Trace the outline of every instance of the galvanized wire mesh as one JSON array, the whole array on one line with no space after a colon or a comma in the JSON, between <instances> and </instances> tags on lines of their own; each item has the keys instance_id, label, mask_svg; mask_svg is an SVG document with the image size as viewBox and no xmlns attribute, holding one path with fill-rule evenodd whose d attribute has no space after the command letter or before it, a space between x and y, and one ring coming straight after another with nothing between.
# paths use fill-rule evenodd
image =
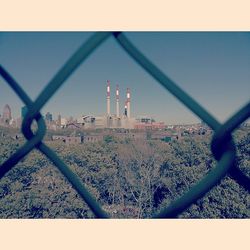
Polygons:
<instances>
[{"instance_id":1,"label":"galvanized wire mesh","mask_svg":"<svg viewBox=\"0 0 250 250\"><path fill-rule=\"evenodd\" d=\"M43 142L43 138L46 132L46 127L45 122L40 113L41 109L79 65L99 46L109 37L113 35L116 40L127 53L168 91L171 93L214 130L214 134L211 146L211 150L217 162L217 166L213 169L201 180L183 195L167 207L163 209L152 218L175 218L192 204L202 197L211 189L218 184L220 180L228 174L250 192L250 180L236 165L236 154L234 142L231 134L236 128L250 116L250 102L240 110L225 123L221 124L198 103L187 94L138 50L127 38L122 32L98 32L93 35L75 52L47 85L34 102L29 97L11 75L0 64L0 74L29 109L23 120L22 127L22 132L27 140L27 142L5 161L0 167L0 179L26 155L35 148L41 151L44 155L48 157L67 179L93 212L97 218L109 218L110 216L102 209L100 205L87 189L80 179L60 158L56 153ZM38 127L36 134L31 131L31 123L36 120Z\"/></svg>"}]
</instances>

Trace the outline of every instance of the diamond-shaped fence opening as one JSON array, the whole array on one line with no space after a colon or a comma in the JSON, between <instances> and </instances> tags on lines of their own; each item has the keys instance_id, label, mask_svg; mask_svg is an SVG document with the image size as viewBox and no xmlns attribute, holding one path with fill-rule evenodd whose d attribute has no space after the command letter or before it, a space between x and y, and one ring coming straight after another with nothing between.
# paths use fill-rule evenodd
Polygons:
<instances>
[{"instance_id":1,"label":"diamond-shaped fence opening","mask_svg":"<svg viewBox=\"0 0 250 250\"><path fill-rule=\"evenodd\" d=\"M45 122L40 113L40 110L81 63L99 46L109 37L113 36L125 51L148 73L162 85L165 89L171 93L214 130L214 134L211 146L212 153L217 161L217 166L213 169L209 171L207 175L179 198L174 201L167 207L163 209L152 218L175 218L215 186L228 174L246 189L250 192L250 179L235 165L236 157L234 141L231 135L236 128L250 116L250 102L240 110L225 123L221 124L200 105L180 88L137 49L126 37L122 32L98 32L93 35L76 51L47 85L34 102L29 97L11 75L0 65L0 74L19 97L24 102L28 109L27 113L23 120L22 127L22 132L28 141L5 161L0 167L0 179L25 156L35 148L39 150L53 162L53 163L67 179L93 212L97 218L109 218L110 216L104 211L100 205L87 189L80 179L59 157L54 151L43 142L43 138L46 132L46 127ZM38 129L34 135L31 129L31 125L34 120L37 122Z\"/></svg>"}]
</instances>

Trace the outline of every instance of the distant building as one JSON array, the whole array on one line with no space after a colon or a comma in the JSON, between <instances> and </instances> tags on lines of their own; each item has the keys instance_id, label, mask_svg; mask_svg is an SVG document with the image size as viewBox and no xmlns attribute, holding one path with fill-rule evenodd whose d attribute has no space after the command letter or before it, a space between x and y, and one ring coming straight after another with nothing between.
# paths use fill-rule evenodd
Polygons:
<instances>
[{"instance_id":1,"label":"distant building","mask_svg":"<svg viewBox=\"0 0 250 250\"><path fill-rule=\"evenodd\" d=\"M59 113L57 120L57 126L61 127L62 123L61 125L61 119L62 119L60 114Z\"/></svg>"},{"instance_id":2,"label":"distant building","mask_svg":"<svg viewBox=\"0 0 250 250\"><path fill-rule=\"evenodd\" d=\"M85 143L90 142L94 142L103 141L103 135L99 134L93 134L89 135L84 135L83 138L83 142Z\"/></svg>"},{"instance_id":3,"label":"distant building","mask_svg":"<svg viewBox=\"0 0 250 250\"><path fill-rule=\"evenodd\" d=\"M52 114L49 112L47 112L45 116L45 120L48 122L52 122L53 118L52 120Z\"/></svg>"},{"instance_id":4,"label":"distant building","mask_svg":"<svg viewBox=\"0 0 250 250\"><path fill-rule=\"evenodd\" d=\"M164 123L165 122L155 122L154 118L143 116L136 118L136 123L134 124L134 128L139 130L152 129L165 129L166 127Z\"/></svg>"},{"instance_id":5,"label":"distant building","mask_svg":"<svg viewBox=\"0 0 250 250\"><path fill-rule=\"evenodd\" d=\"M61 141L65 143L66 144L80 144L84 143L93 142L103 141L103 135L99 134L92 134L88 135L72 136L68 136L54 135L52 136L52 140L55 141Z\"/></svg>"},{"instance_id":6,"label":"distant building","mask_svg":"<svg viewBox=\"0 0 250 250\"><path fill-rule=\"evenodd\" d=\"M104 128L107 123L107 121L105 116L96 116L95 119L95 128Z\"/></svg>"},{"instance_id":7,"label":"distant building","mask_svg":"<svg viewBox=\"0 0 250 250\"><path fill-rule=\"evenodd\" d=\"M139 140L145 140L146 138L146 133L144 132L136 132L136 133L128 131L123 131L125 132L119 132L114 134L114 138L115 137L119 139L123 139L124 141L124 139Z\"/></svg>"},{"instance_id":8,"label":"distant building","mask_svg":"<svg viewBox=\"0 0 250 250\"><path fill-rule=\"evenodd\" d=\"M72 129L80 129L81 128L80 125L79 125L75 122L68 122L65 127L65 128Z\"/></svg>"},{"instance_id":9,"label":"distant building","mask_svg":"<svg viewBox=\"0 0 250 250\"><path fill-rule=\"evenodd\" d=\"M151 124L151 123L155 121L150 117L145 116L141 116L137 118L136 119L137 123Z\"/></svg>"},{"instance_id":10,"label":"distant building","mask_svg":"<svg viewBox=\"0 0 250 250\"><path fill-rule=\"evenodd\" d=\"M12 119L10 106L7 104L4 106L3 112L2 119L3 124L9 125L11 120Z\"/></svg>"},{"instance_id":11,"label":"distant building","mask_svg":"<svg viewBox=\"0 0 250 250\"><path fill-rule=\"evenodd\" d=\"M95 123L95 119L97 119L93 116L89 115L84 115L80 117L77 120L77 124L78 124L85 128L94 128L95 126L94 127Z\"/></svg>"},{"instance_id":12,"label":"distant building","mask_svg":"<svg viewBox=\"0 0 250 250\"><path fill-rule=\"evenodd\" d=\"M65 136L53 135L52 138L53 141L61 141L67 144L79 144L83 143L83 137L81 136Z\"/></svg>"},{"instance_id":13,"label":"distant building","mask_svg":"<svg viewBox=\"0 0 250 250\"><path fill-rule=\"evenodd\" d=\"M61 118L61 125L62 127L66 127L67 123L67 118Z\"/></svg>"}]
</instances>

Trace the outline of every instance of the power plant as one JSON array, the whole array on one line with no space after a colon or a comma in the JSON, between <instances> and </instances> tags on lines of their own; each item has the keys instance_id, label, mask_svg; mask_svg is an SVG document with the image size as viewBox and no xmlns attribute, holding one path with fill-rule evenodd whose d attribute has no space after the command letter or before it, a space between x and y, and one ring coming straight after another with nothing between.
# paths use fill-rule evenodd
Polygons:
<instances>
[{"instance_id":1,"label":"power plant","mask_svg":"<svg viewBox=\"0 0 250 250\"><path fill-rule=\"evenodd\" d=\"M66 121L61 123L61 125L66 127L73 126L71 127L77 126L82 127L88 129L88 128L92 129L103 128L119 128L132 129L137 128L135 129L155 128L159 129L160 128L164 128L164 123L157 123L152 119L144 116L137 118L132 117L131 110L131 92L130 87L126 89L125 101L124 110L122 113L120 110L120 93L119 86L120 85L116 84L115 95L112 99L111 90L111 84L109 80L107 80L106 95L106 114L102 116L87 115L83 115L77 119L76 123L70 123ZM111 110L112 102L115 106L115 114L111 114Z\"/></svg>"},{"instance_id":2,"label":"power plant","mask_svg":"<svg viewBox=\"0 0 250 250\"><path fill-rule=\"evenodd\" d=\"M99 128L127 128L125 129L134 128L135 123L136 119L131 117L131 97L130 90L131 89L127 88L125 99L126 97L124 112L120 112L120 95L119 86L120 85L116 84L115 95L113 99L111 96L111 85L109 80L107 80L106 95L106 114L102 116L87 115L83 115L77 119L73 126L77 126L85 128L90 128L94 129ZM64 127L68 127L69 123L62 118L60 124ZM114 100L115 108L116 111L114 115L111 112L112 99Z\"/></svg>"},{"instance_id":3,"label":"power plant","mask_svg":"<svg viewBox=\"0 0 250 250\"><path fill-rule=\"evenodd\" d=\"M115 94L116 106L116 114L111 114L110 110L111 100L111 87L109 79L107 82L107 105L106 124L103 120L102 127L113 128L132 128L134 127L135 119L131 118L130 105L131 107L130 100L130 90L131 89L127 88L126 95L126 100L124 112L120 112L120 97L119 86L117 83L116 88ZM95 125L97 125L97 127L101 125L100 123ZM122 114L123 113L123 115L119 115Z\"/></svg>"},{"instance_id":4,"label":"power plant","mask_svg":"<svg viewBox=\"0 0 250 250\"><path fill-rule=\"evenodd\" d=\"M124 110L120 110L120 107L124 105L120 105L121 97L118 83L115 87L114 95L112 98L112 89L111 84L109 80L107 80L106 93L106 113L102 115L98 116L89 114L85 114L75 119L72 116L68 118L63 117L59 114L57 119L53 121L53 115L48 111L44 117L48 129L55 130L63 128L82 129L116 128L133 129L137 129L141 130L148 129L161 129L165 128L165 124L161 122L157 123L151 118L147 116L142 116L135 118L132 116L131 107L131 92L130 88L126 88L126 93L124 93L124 98L122 102L125 100ZM14 121L11 116L11 111L9 105L5 105L2 118L0 114L0 125L14 125L14 123L19 127L21 126L21 122L27 111L27 107L22 107L21 112L22 118L21 118L15 122ZM115 112L113 113L111 112L113 104Z\"/></svg>"}]
</instances>

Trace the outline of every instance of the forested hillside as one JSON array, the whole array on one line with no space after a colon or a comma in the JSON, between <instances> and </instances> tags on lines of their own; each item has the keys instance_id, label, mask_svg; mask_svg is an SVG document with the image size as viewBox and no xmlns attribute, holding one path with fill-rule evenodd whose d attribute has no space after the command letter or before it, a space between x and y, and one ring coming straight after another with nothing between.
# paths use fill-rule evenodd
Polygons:
<instances>
[{"instance_id":1,"label":"forested hillside","mask_svg":"<svg viewBox=\"0 0 250 250\"><path fill-rule=\"evenodd\" d=\"M111 138L103 142L89 143L77 145L66 145L61 142L47 142L81 179L107 212L113 217L120 218L144 218L148 217L173 201L204 176L211 168L215 167L216 162L213 158L210 149L210 142L211 138L187 136L181 140L168 143L156 140L133 141L128 139L121 141ZM65 178L47 158L38 151L34 150L22 160L0 180L0 218L93 218L92 213ZM201 199L180 215L181 218L250 218L250 197L249 192L228 176ZM250 175L250 132L249 127L237 131L234 136L237 143L237 156L240 167L246 174ZM11 131L0 129L0 164L4 162L13 152L25 142L23 138L16 139Z\"/></svg>"}]
</instances>

